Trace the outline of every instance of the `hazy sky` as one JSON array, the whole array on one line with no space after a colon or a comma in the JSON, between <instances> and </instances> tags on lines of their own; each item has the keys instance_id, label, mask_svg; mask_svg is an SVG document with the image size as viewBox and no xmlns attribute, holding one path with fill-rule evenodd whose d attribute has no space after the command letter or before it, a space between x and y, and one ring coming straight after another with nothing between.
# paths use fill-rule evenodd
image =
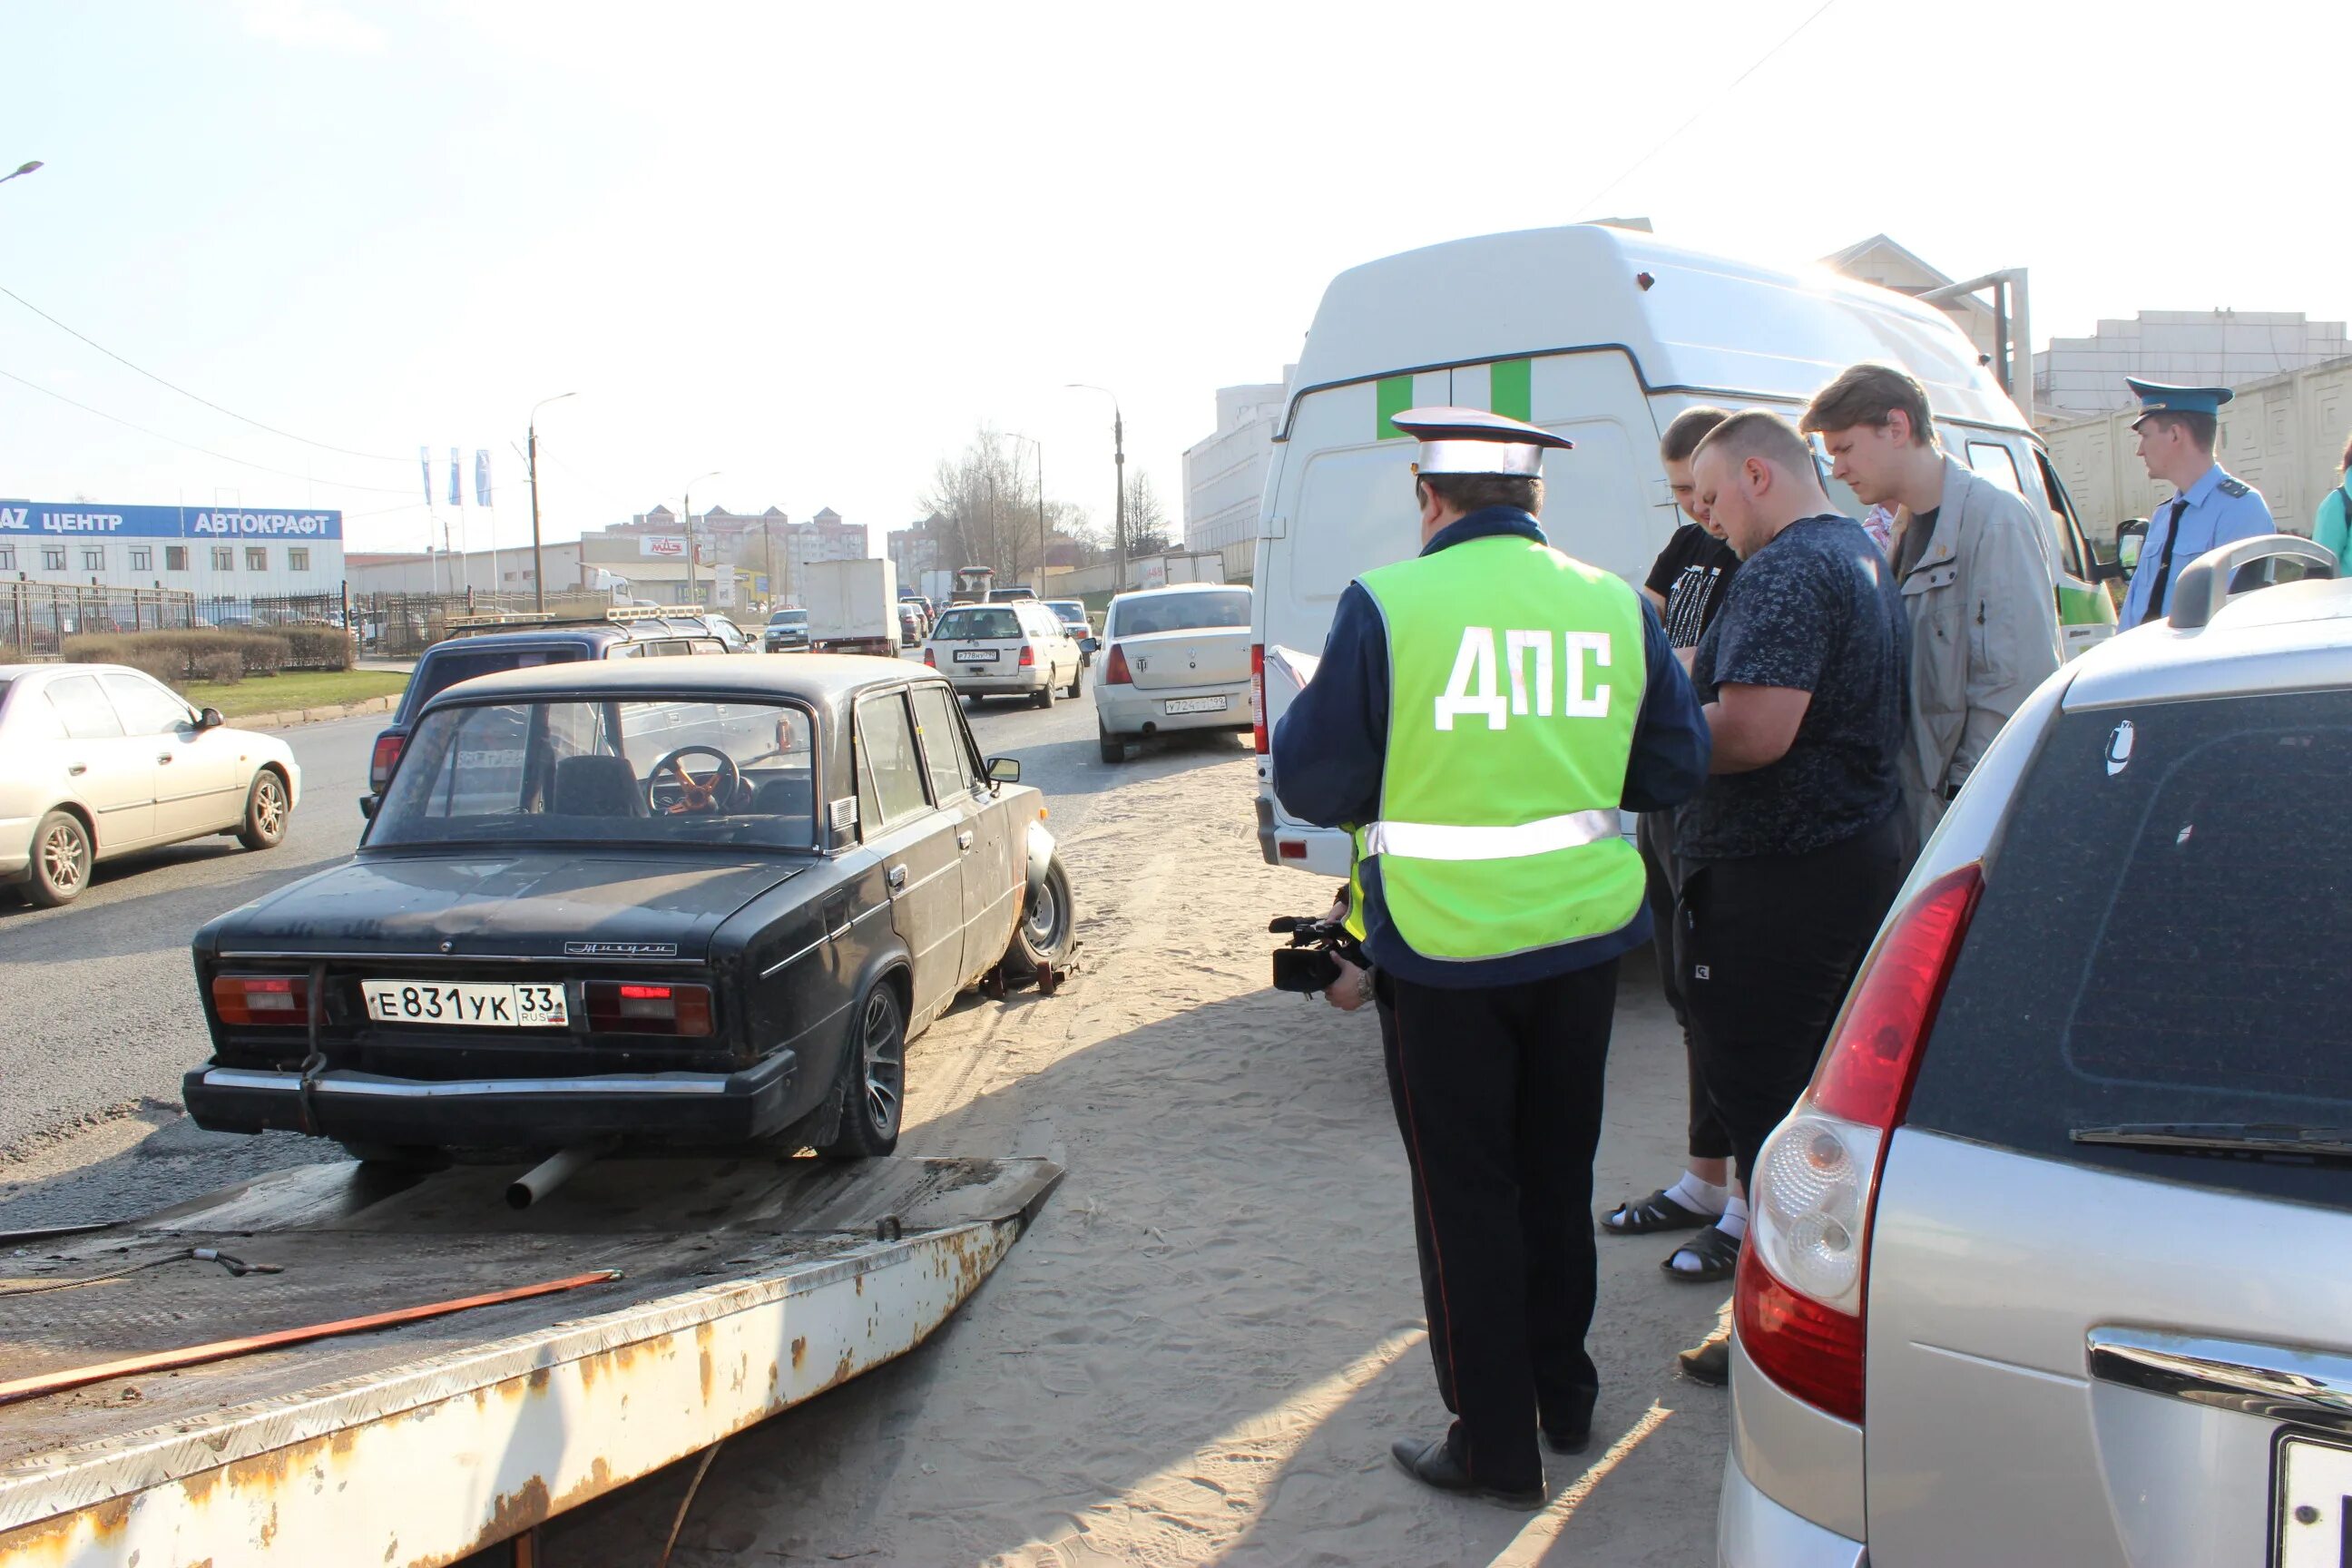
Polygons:
<instances>
[{"instance_id":1,"label":"hazy sky","mask_svg":"<svg viewBox=\"0 0 2352 1568\"><path fill-rule=\"evenodd\" d=\"M36 157L47 167L0 187L0 284L148 369L243 416L363 458L278 437L163 389L0 297L0 370L258 471L133 432L0 377L0 496L345 508L352 549L419 548L426 536L415 449L493 449L502 545L529 527L519 443L536 399L577 391L540 417L546 533L562 539L651 506L707 468L695 503L841 513L881 531L910 520L933 464L986 421L1041 438L1049 491L1109 514L1109 405L1072 380L1116 388L1127 415L1129 458L1181 511L1182 450L1212 430L1215 386L1278 377L1333 272L1441 238L1619 214L1649 215L1664 237L1769 259L1805 260L1884 230L1954 276L2030 266L2037 336L2088 332L2098 317L2219 306L2352 317L2343 192L2346 99L2326 87L2345 28L2316 5L2119 6L1993 0L1943 6L1842 0L1734 89L1820 0L1577 5L709 5L249 2L14 6L0 24L10 68L0 172ZM1603 190L1697 111L1702 118L1615 186Z\"/></svg>"}]
</instances>

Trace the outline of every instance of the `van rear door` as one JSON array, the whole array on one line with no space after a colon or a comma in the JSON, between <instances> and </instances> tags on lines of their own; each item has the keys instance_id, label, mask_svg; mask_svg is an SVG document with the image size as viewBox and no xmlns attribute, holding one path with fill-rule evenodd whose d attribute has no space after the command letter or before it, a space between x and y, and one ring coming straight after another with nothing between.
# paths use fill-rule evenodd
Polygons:
<instances>
[{"instance_id":1,"label":"van rear door","mask_svg":"<svg viewBox=\"0 0 2352 1568\"><path fill-rule=\"evenodd\" d=\"M1577 447L1547 455L1543 522L1555 547L1639 584L1674 528L1654 450L1659 432L1631 361L1622 350L1608 349L1455 366L1309 390L1296 401L1264 501L1255 570L1257 643L1319 655L1340 593L1363 572L1417 554L1420 545L1412 464L1417 445L1391 424L1391 416L1417 405L1449 405L1489 409L1566 434ZM1270 760L1261 764L1262 841L1268 861L1339 876L1348 871L1347 837L1289 819L1272 797ZM1296 691L1278 675L1268 673L1264 695L1269 736Z\"/></svg>"}]
</instances>

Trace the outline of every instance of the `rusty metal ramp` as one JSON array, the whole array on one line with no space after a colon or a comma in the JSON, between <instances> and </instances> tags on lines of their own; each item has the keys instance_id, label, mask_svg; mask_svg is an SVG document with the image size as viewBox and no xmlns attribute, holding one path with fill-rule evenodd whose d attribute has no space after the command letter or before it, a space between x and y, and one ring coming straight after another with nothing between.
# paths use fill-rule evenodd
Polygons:
<instances>
[{"instance_id":1,"label":"rusty metal ramp","mask_svg":"<svg viewBox=\"0 0 2352 1568\"><path fill-rule=\"evenodd\" d=\"M885 1160L846 1163L806 1160L613 1161L592 1166L524 1213L503 1202L513 1170L470 1166L418 1177L339 1164L296 1167L99 1234L0 1248L0 1563L448 1563L798 1403L919 1343L996 1266L1061 1178L1045 1160ZM285 1344L287 1336L378 1318L388 1325ZM194 1346L226 1353L182 1365Z\"/></svg>"}]
</instances>

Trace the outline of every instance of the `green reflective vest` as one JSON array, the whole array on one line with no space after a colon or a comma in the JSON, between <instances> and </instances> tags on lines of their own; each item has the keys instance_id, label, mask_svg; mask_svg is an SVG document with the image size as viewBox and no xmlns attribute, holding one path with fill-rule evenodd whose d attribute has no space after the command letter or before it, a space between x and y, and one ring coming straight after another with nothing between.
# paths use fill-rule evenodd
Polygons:
<instances>
[{"instance_id":1,"label":"green reflective vest","mask_svg":"<svg viewBox=\"0 0 2352 1568\"><path fill-rule=\"evenodd\" d=\"M1360 579L1382 615L1388 646L1390 703L1378 821L1356 828L1351 928L1361 936L1360 867L1376 857L1388 918L1415 953L1439 960L1486 961L1619 931L1641 910L1646 882L1638 853L1622 836L1618 808L1646 680L1646 651L1640 600L1623 581L1520 535L1496 535L1378 569Z\"/></svg>"}]
</instances>

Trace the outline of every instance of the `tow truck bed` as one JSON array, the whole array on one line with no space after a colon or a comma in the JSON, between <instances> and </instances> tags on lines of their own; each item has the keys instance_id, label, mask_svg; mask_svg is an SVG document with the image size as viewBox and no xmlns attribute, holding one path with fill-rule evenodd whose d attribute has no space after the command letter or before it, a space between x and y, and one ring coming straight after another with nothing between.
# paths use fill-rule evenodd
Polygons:
<instances>
[{"instance_id":1,"label":"tow truck bed","mask_svg":"<svg viewBox=\"0 0 2352 1568\"><path fill-rule=\"evenodd\" d=\"M469 1166L417 1177L336 1163L290 1169L92 1236L31 1243L0 1254L0 1290L100 1274L202 1246L285 1271L233 1278L215 1262L178 1260L73 1289L0 1296L0 1385L187 1347L616 1269L620 1279L392 1327L0 1402L0 1563L449 1563L827 1389L918 1344L992 1270L1061 1177L1048 1162L893 1159L847 1164L803 1160L614 1162L592 1166L527 1212L505 1207L509 1170Z\"/></svg>"}]
</instances>

